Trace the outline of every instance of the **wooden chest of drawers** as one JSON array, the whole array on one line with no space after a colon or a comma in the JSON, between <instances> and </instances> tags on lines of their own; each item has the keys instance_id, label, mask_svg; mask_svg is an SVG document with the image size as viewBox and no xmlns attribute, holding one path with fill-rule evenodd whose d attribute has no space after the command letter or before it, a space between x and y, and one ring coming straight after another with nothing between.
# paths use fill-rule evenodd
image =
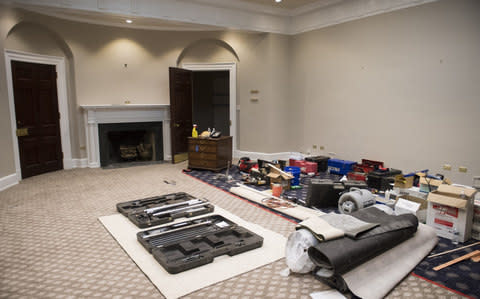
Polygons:
<instances>
[{"instance_id":1,"label":"wooden chest of drawers","mask_svg":"<svg viewBox=\"0 0 480 299\"><path fill-rule=\"evenodd\" d=\"M228 163L232 161L232 136L223 136L218 138L198 138L188 137L188 167L194 169L206 169L208 170L219 171L227 167Z\"/></svg>"}]
</instances>

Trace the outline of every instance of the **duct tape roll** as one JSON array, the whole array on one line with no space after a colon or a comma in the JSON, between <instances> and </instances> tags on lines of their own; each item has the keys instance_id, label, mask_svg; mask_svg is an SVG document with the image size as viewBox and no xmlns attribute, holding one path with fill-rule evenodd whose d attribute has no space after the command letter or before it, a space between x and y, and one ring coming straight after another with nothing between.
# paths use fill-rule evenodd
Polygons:
<instances>
[{"instance_id":1,"label":"duct tape roll","mask_svg":"<svg viewBox=\"0 0 480 299\"><path fill-rule=\"evenodd\" d=\"M375 204L376 200L374 195L368 190L355 188L351 188L350 191L343 194L339 197L338 207L341 213L345 214L349 214L355 211Z\"/></svg>"},{"instance_id":2,"label":"duct tape roll","mask_svg":"<svg viewBox=\"0 0 480 299\"><path fill-rule=\"evenodd\" d=\"M308 273L314 270L315 265L310 259L307 251L309 247L316 246L319 242L308 229L300 229L290 234L287 241L286 248L286 263L289 268L292 272L299 273Z\"/></svg>"}]
</instances>

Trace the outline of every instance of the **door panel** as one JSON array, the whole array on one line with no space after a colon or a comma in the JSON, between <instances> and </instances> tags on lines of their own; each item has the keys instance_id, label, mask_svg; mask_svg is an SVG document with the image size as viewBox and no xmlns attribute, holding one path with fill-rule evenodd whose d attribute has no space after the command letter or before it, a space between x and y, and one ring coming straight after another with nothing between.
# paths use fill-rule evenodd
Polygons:
<instances>
[{"instance_id":1,"label":"door panel","mask_svg":"<svg viewBox=\"0 0 480 299\"><path fill-rule=\"evenodd\" d=\"M24 178L56 170L63 169L63 156L61 150L61 144L58 105L55 66L15 61L12 61L12 72L15 108L15 113L17 124L17 129L28 129L28 136L18 136L18 140L22 177Z\"/></svg>"},{"instance_id":2,"label":"door panel","mask_svg":"<svg viewBox=\"0 0 480 299\"><path fill-rule=\"evenodd\" d=\"M187 156L188 148L187 137L191 136L192 126L192 88L193 72L188 70L177 68L169 68L170 90L170 103L171 125L172 162L177 163L185 160L189 157Z\"/></svg>"}]
</instances>

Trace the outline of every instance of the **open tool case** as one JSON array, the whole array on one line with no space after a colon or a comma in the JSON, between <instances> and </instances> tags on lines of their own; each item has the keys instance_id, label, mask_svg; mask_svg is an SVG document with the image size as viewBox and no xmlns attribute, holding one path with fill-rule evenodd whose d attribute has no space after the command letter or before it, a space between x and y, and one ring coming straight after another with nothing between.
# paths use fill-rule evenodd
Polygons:
<instances>
[{"instance_id":1,"label":"open tool case","mask_svg":"<svg viewBox=\"0 0 480 299\"><path fill-rule=\"evenodd\" d=\"M216 256L227 254L231 256L263 246L263 237L252 232L219 215L212 215L171 225L144 231L137 233L137 239L169 273L174 274L212 262Z\"/></svg>"},{"instance_id":2,"label":"open tool case","mask_svg":"<svg viewBox=\"0 0 480 299\"><path fill-rule=\"evenodd\" d=\"M213 212L214 206L204 199L198 199L184 192L175 193L120 203L117 204L117 210L122 214L127 217L136 225L140 228L145 228L170 222L177 218L184 217L191 217Z\"/></svg>"}]
</instances>

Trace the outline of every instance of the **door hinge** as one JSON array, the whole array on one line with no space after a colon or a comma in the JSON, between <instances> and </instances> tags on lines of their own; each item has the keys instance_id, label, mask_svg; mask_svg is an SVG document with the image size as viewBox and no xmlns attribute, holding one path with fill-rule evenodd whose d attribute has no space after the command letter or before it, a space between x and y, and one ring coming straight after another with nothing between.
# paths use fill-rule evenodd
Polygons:
<instances>
[{"instance_id":1,"label":"door hinge","mask_svg":"<svg viewBox=\"0 0 480 299\"><path fill-rule=\"evenodd\" d=\"M58 72L55 71L55 78L58 78Z\"/></svg>"},{"instance_id":2,"label":"door hinge","mask_svg":"<svg viewBox=\"0 0 480 299\"><path fill-rule=\"evenodd\" d=\"M61 115L59 111L58 114L58 119L61 119Z\"/></svg>"},{"instance_id":3,"label":"door hinge","mask_svg":"<svg viewBox=\"0 0 480 299\"><path fill-rule=\"evenodd\" d=\"M64 157L64 153L62 151L61 153L61 159L65 158Z\"/></svg>"}]
</instances>

